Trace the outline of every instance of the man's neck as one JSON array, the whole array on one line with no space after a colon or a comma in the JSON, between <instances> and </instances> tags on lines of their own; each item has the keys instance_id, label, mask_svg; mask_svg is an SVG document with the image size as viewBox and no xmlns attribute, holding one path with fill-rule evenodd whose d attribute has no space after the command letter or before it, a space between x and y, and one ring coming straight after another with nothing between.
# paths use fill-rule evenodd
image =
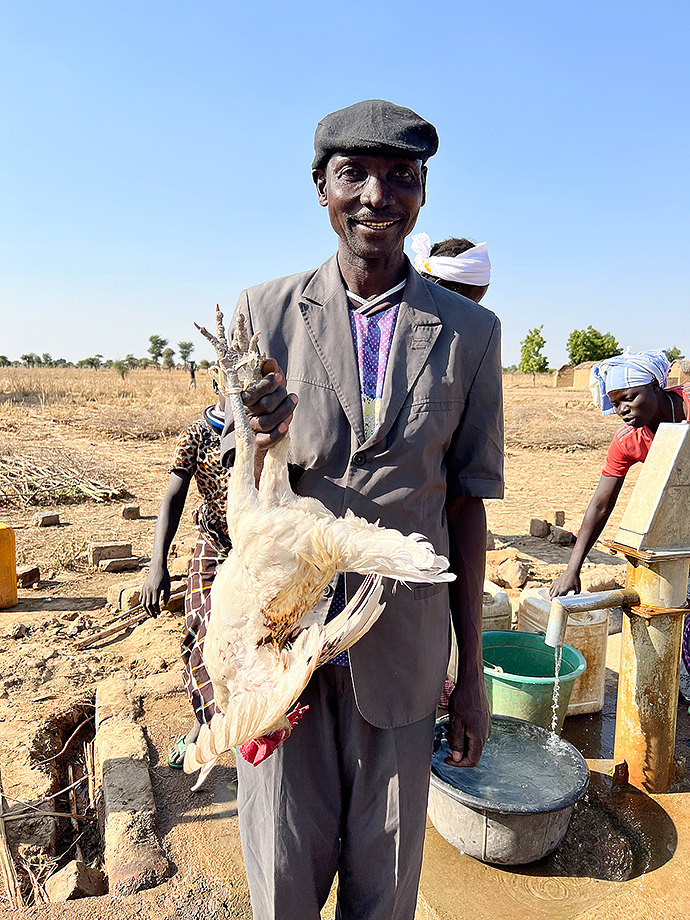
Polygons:
<instances>
[{"instance_id":1,"label":"man's neck","mask_svg":"<svg viewBox=\"0 0 690 920\"><path fill-rule=\"evenodd\" d=\"M365 299L372 298L388 290L405 279L407 272L407 267L404 255L401 251L394 256L386 260L366 260L357 258L349 250L344 252L339 247L338 256L338 264L347 289Z\"/></svg>"}]
</instances>

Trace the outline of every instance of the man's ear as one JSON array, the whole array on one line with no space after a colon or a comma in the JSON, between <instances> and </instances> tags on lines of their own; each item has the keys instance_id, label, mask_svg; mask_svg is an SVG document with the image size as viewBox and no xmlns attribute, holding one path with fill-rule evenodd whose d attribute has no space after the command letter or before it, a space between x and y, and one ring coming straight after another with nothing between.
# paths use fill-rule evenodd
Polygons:
<instances>
[{"instance_id":1,"label":"man's ear","mask_svg":"<svg viewBox=\"0 0 690 920\"><path fill-rule=\"evenodd\" d=\"M319 204L323 207L327 207L328 203L326 187L326 177L325 170L321 169L312 169L312 179L316 187Z\"/></svg>"}]
</instances>

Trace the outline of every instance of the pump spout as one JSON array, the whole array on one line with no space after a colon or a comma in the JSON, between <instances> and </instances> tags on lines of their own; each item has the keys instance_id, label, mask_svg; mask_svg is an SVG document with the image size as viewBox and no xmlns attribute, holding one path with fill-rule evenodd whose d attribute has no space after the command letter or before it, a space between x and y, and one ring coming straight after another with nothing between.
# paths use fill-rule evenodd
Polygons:
<instances>
[{"instance_id":1,"label":"pump spout","mask_svg":"<svg viewBox=\"0 0 690 920\"><path fill-rule=\"evenodd\" d=\"M609 591L589 593L553 598L551 606L545 639L546 646L559 647L564 644L568 616L572 613L624 606L637 606L640 602L639 594L631 588L626 588Z\"/></svg>"},{"instance_id":2,"label":"pump spout","mask_svg":"<svg viewBox=\"0 0 690 920\"><path fill-rule=\"evenodd\" d=\"M551 647L558 648L564 644L567 621L569 613L565 606L561 603L562 598L554 598L552 601L547 626L545 638L545 644Z\"/></svg>"}]
</instances>

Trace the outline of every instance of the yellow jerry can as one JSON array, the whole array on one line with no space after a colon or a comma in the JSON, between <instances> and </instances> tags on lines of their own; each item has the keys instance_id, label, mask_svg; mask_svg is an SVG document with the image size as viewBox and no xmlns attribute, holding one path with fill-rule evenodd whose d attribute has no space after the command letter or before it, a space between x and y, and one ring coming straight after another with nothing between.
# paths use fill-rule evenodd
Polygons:
<instances>
[{"instance_id":1,"label":"yellow jerry can","mask_svg":"<svg viewBox=\"0 0 690 920\"><path fill-rule=\"evenodd\" d=\"M0 523L0 609L12 607L17 604L17 585L15 539L13 528L8 525Z\"/></svg>"}]
</instances>

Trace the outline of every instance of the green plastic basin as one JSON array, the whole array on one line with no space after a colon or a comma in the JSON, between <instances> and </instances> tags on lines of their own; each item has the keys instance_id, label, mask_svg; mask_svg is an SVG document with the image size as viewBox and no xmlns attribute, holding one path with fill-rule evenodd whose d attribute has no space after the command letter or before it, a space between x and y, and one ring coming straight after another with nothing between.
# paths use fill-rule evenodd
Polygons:
<instances>
[{"instance_id":1,"label":"green plastic basin","mask_svg":"<svg viewBox=\"0 0 690 920\"><path fill-rule=\"evenodd\" d=\"M551 729L553 697L555 678L555 649L546 645L542 635L526 632L501 630L484 632L482 636L485 686L492 714L519 718L547 729ZM562 660L559 675L559 692L557 709L556 730L560 734L574 683L586 668L585 658L578 650L566 644L563 648Z\"/></svg>"}]
</instances>

